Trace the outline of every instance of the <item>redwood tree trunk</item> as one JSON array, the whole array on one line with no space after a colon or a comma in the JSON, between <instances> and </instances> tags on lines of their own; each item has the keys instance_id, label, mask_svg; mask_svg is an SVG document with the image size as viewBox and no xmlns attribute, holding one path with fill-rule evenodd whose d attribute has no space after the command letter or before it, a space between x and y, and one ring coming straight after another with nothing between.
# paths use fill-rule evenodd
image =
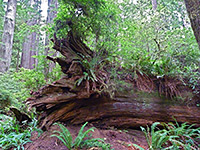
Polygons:
<instances>
[{"instance_id":1,"label":"redwood tree trunk","mask_svg":"<svg viewBox=\"0 0 200 150\"><path fill-rule=\"evenodd\" d=\"M47 17L46 23L49 24L53 23L53 19L55 18L57 13L56 9L58 8L58 1L56 0L48 0L48 4ZM55 67L55 63L51 62L50 63L46 62L45 71L45 76L50 72L51 72L54 67ZM49 44L49 34L47 34L45 38L45 46L48 46ZM50 51L50 48L48 47L46 48L45 49L45 55L49 55ZM56 56L56 52L54 52L53 54L54 58Z\"/></svg>"},{"instance_id":2,"label":"redwood tree trunk","mask_svg":"<svg viewBox=\"0 0 200 150\"><path fill-rule=\"evenodd\" d=\"M31 56L37 55L37 48L38 42L37 38L38 34L35 32L31 32L33 33L28 33L28 34L25 40L24 41L22 51L21 64L20 66L24 68L31 69L33 69L35 67L36 63L36 59ZM30 18L27 24L30 26L30 27L35 25L39 23L38 20L39 20L39 16L37 14L32 17L34 18ZM38 0L32 0L29 3L30 6L31 4L31 8L32 6L37 13L39 7L38 4L39 3ZM30 12L30 15L32 15L34 14Z\"/></svg>"},{"instance_id":3,"label":"redwood tree trunk","mask_svg":"<svg viewBox=\"0 0 200 150\"><path fill-rule=\"evenodd\" d=\"M4 31L2 37L2 44L0 48L0 72L6 72L9 68L11 63L12 49L13 43L14 31L15 25L16 11L17 1L15 0L8 0L7 7L6 15L5 16L4 27Z\"/></svg>"},{"instance_id":4,"label":"redwood tree trunk","mask_svg":"<svg viewBox=\"0 0 200 150\"><path fill-rule=\"evenodd\" d=\"M24 41L22 48L23 46L22 51L21 63L20 67L22 67L28 69L30 68L30 64L29 66L30 62L30 54L31 56L30 52L31 38L31 34L30 34L26 36L26 40L25 38Z\"/></svg>"},{"instance_id":5,"label":"redwood tree trunk","mask_svg":"<svg viewBox=\"0 0 200 150\"><path fill-rule=\"evenodd\" d=\"M186 7L190 20L193 31L197 42L199 46L199 50L200 48L200 1L198 0L184 0L185 2Z\"/></svg>"},{"instance_id":6,"label":"redwood tree trunk","mask_svg":"<svg viewBox=\"0 0 200 150\"><path fill-rule=\"evenodd\" d=\"M153 10L156 10L157 8L157 0L152 0L152 4Z\"/></svg>"}]
</instances>

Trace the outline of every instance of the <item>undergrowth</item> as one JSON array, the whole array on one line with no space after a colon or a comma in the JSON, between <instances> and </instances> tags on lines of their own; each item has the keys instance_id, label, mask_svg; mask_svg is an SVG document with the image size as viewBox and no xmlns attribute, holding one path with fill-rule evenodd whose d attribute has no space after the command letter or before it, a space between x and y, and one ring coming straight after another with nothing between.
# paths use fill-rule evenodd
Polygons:
<instances>
[{"instance_id":1,"label":"undergrowth","mask_svg":"<svg viewBox=\"0 0 200 150\"><path fill-rule=\"evenodd\" d=\"M33 122L29 123L24 122L23 125L19 125L17 121L12 117L10 117L4 114L10 114L9 107L13 106L24 112L26 112L29 114L34 114L31 112L27 112L27 110L26 106L24 102L27 98L31 96L29 91L36 91L40 88L48 83L58 79L60 78L61 74L61 73L57 70L61 68L56 67L53 71L48 74L53 78L48 78L48 80L45 80L45 77L43 72L36 69L31 70L22 68L17 72L12 72L12 70L10 70L10 72L4 74L0 74L0 148L7 150L8 149L13 148L19 150L24 149L24 144L30 142L31 133L34 131L42 132L37 127L37 120L32 118Z\"/></svg>"},{"instance_id":2,"label":"undergrowth","mask_svg":"<svg viewBox=\"0 0 200 150\"><path fill-rule=\"evenodd\" d=\"M36 127L37 125L37 120L35 119L30 123L23 122L23 125L19 125L17 121L11 117L1 114L0 115L0 146L3 150L7 150L11 148L14 148L14 150L23 150L26 143L31 142L30 138L33 131L37 131L39 136L42 131Z\"/></svg>"},{"instance_id":3,"label":"undergrowth","mask_svg":"<svg viewBox=\"0 0 200 150\"><path fill-rule=\"evenodd\" d=\"M89 130L84 131L84 129L87 124L87 121L81 128L76 138L73 140L72 136L68 129L63 125L58 123L55 123L55 125L58 125L60 127L61 131L55 131L53 132L58 134L54 134L50 136L54 137L54 136L56 137L63 142L63 143L69 150L81 148L86 147L98 147L102 149L103 150L109 150L111 149L111 145L105 142L103 139L99 138L89 138L89 134L90 132L94 132L94 127L87 129Z\"/></svg>"},{"instance_id":4,"label":"undergrowth","mask_svg":"<svg viewBox=\"0 0 200 150\"><path fill-rule=\"evenodd\" d=\"M180 126L176 121L175 124L171 123L162 123L156 122L152 124L151 128L150 129L147 125L147 128L141 127L141 129L145 135L148 145L149 149L152 150L162 149L163 150L177 150L181 149L188 150L195 150L199 149L200 145L199 141L200 139L200 128L195 128L194 125L190 125L187 123L182 123ZM138 145L135 144L133 145L141 150L145 150L143 148L138 146ZM158 126L162 127L162 129L161 130Z\"/></svg>"},{"instance_id":5,"label":"undergrowth","mask_svg":"<svg viewBox=\"0 0 200 150\"><path fill-rule=\"evenodd\" d=\"M31 96L30 94L31 90L33 92L38 90L43 86L54 81L59 79L61 76L61 72L59 67L58 66L53 69L54 70L47 75L51 77L52 78L45 79L45 76L43 72L34 68L33 70L21 68L18 72L14 72L10 71L10 72L4 74L0 73L0 111L3 111L10 106L14 106L25 111L26 111L26 107L23 102L29 97Z\"/></svg>"}]
</instances>

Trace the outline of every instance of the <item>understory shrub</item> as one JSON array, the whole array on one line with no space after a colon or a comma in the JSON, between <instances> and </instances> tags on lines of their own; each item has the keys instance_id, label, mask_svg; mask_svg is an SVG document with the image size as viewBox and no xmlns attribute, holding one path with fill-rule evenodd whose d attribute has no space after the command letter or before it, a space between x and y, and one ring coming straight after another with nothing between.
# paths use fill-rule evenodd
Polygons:
<instances>
[{"instance_id":1,"label":"understory shrub","mask_svg":"<svg viewBox=\"0 0 200 150\"><path fill-rule=\"evenodd\" d=\"M103 139L99 138L94 138L90 139L89 137L89 133L94 131L95 128L93 127L85 131L83 131L86 125L87 125L87 121L81 128L75 140L72 139L72 136L68 129L63 125L58 123L55 123L55 125L58 125L60 127L61 131L55 131L52 133L58 133L56 134L51 135L52 137L56 137L63 142L64 145L70 150L79 148L88 147L99 147L103 149L101 150L109 150L111 149L111 145L106 143L105 142ZM88 139L85 139L86 138Z\"/></svg>"},{"instance_id":2,"label":"understory shrub","mask_svg":"<svg viewBox=\"0 0 200 150\"><path fill-rule=\"evenodd\" d=\"M127 1L121 3L121 7L123 11L124 20L120 20L118 27L117 33L118 37L113 37L120 43L116 46L109 42L109 46L117 62L121 64L122 68L127 70L130 72L139 72L142 74L152 75L158 77L156 78L161 78L165 76L170 77L175 77L183 81L187 80L186 84L190 86L197 92L199 81L199 72L200 52L197 43L193 34L191 26L188 24L180 23L177 17L171 17L178 14L177 7L180 7L179 12L181 9L181 15L185 17L185 21L189 21L184 5L180 5L176 2L170 3L170 7L173 8L172 10L168 9L169 5L164 5L164 1L157 6L159 7L155 10L149 8L150 4L150 1L137 1L137 3L131 4ZM132 74L133 78L137 78L137 74Z\"/></svg>"},{"instance_id":3,"label":"understory shrub","mask_svg":"<svg viewBox=\"0 0 200 150\"><path fill-rule=\"evenodd\" d=\"M23 125L19 125L16 120L11 117L1 114L0 115L0 148L7 150L11 148L14 148L14 150L23 150L24 148L24 144L25 144L32 141L30 139L32 131L37 131L39 136L42 131L36 127L37 125L37 120L35 119L30 123L23 122Z\"/></svg>"},{"instance_id":4,"label":"understory shrub","mask_svg":"<svg viewBox=\"0 0 200 150\"><path fill-rule=\"evenodd\" d=\"M23 103L29 96L30 98L30 92L32 91L36 91L43 86L54 81L59 79L61 76L61 74L60 67L56 66L49 74L49 78L45 80L45 76L43 72L36 69L33 69L33 70L21 68L18 72L14 72L10 71L10 72L4 74L0 74L0 108L2 112L6 107L12 106L11 105L21 109L22 107L24 110L25 106Z\"/></svg>"},{"instance_id":5,"label":"understory shrub","mask_svg":"<svg viewBox=\"0 0 200 150\"><path fill-rule=\"evenodd\" d=\"M188 150L195 150L199 148L200 146L199 139L200 141L200 128L195 128L194 125L189 125L188 123L184 123L180 125L176 122L175 124L171 123L162 123L156 122L152 124L151 128L150 129L147 125L147 129L143 128L145 127L141 127L141 129L144 133L150 150L155 150L159 149L166 150L172 150L170 149L177 150L181 149ZM134 145L134 146L139 148L142 149L142 148L135 144ZM159 129L158 126L162 126L163 129Z\"/></svg>"},{"instance_id":6,"label":"understory shrub","mask_svg":"<svg viewBox=\"0 0 200 150\"><path fill-rule=\"evenodd\" d=\"M16 107L20 107L21 105L21 103L20 102L24 100L29 96L29 92L25 89L24 85L15 78L13 74L12 74L6 73L8 74L0 74L0 105L1 111L5 110L5 107L9 107L11 105L15 105Z\"/></svg>"}]
</instances>

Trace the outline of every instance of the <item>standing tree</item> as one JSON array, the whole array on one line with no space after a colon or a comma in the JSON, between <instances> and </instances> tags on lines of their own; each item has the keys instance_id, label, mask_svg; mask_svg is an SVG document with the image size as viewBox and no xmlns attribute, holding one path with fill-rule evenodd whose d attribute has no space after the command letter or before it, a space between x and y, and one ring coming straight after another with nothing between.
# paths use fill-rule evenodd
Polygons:
<instances>
[{"instance_id":1,"label":"standing tree","mask_svg":"<svg viewBox=\"0 0 200 150\"><path fill-rule=\"evenodd\" d=\"M15 24L16 10L17 0L8 0L7 7L6 15L5 16L4 27L4 31L2 37L2 44L0 48L0 72L5 72L9 69L11 62L12 50L13 40Z\"/></svg>"},{"instance_id":2,"label":"standing tree","mask_svg":"<svg viewBox=\"0 0 200 150\"><path fill-rule=\"evenodd\" d=\"M36 55L37 40L37 36L36 32L34 28L34 26L38 24L39 16L38 18L38 14L39 2L41 1L35 0L31 0L29 4L30 5L34 11L34 14L33 12L29 12L30 16L32 16L28 21L28 23L27 23L31 30L31 27L33 31L30 30L23 44L22 52L21 63L21 67L29 69L33 69L35 64L36 64L36 59L31 57L35 55Z\"/></svg>"},{"instance_id":3,"label":"standing tree","mask_svg":"<svg viewBox=\"0 0 200 150\"><path fill-rule=\"evenodd\" d=\"M3 27L5 14L5 4L4 0L0 0L0 30L3 31ZM4 33L0 32L0 37L2 37L2 34ZM1 41L3 39L0 40Z\"/></svg>"},{"instance_id":4,"label":"standing tree","mask_svg":"<svg viewBox=\"0 0 200 150\"><path fill-rule=\"evenodd\" d=\"M53 20L56 16L57 12L58 11L54 10L58 8L58 1L56 0L48 0L48 6L47 15L47 19L46 21L47 25L50 24L54 23L53 22ZM44 64L46 65L45 70L45 75L47 75L50 71L51 73L51 71L55 65L56 64L51 62L48 64ZM47 33L45 40L45 46L49 45L49 34ZM46 47L45 50L45 55L47 55L51 52L50 51L49 47ZM56 56L56 53L54 53L53 56Z\"/></svg>"},{"instance_id":5,"label":"standing tree","mask_svg":"<svg viewBox=\"0 0 200 150\"><path fill-rule=\"evenodd\" d=\"M186 7L190 20L193 31L197 42L199 46L199 50L200 48L200 1L198 0L184 0L185 2Z\"/></svg>"},{"instance_id":6,"label":"standing tree","mask_svg":"<svg viewBox=\"0 0 200 150\"><path fill-rule=\"evenodd\" d=\"M153 10L156 10L157 8L157 0L152 0L152 4Z\"/></svg>"}]
</instances>

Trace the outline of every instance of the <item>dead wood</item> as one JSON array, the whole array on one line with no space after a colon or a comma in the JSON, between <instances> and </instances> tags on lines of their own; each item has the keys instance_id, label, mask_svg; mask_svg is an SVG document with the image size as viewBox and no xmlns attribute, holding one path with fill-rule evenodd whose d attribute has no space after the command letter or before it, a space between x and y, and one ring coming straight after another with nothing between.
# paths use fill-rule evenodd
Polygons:
<instances>
[{"instance_id":1,"label":"dead wood","mask_svg":"<svg viewBox=\"0 0 200 150\"><path fill-rule=\"evenodd\" d=\"M156 121L165 122L174 121L172 117L176 118L179 123L184 122L195 123L200 127L200 109L194 105L190 107L180 102L170 100L162 99L159 95L151 97L149 92L155 92L156 84L149 76L137 72L137 79L133 80L138 88L146 92L143 96L143 98L139 97L138 94L133 91L133 88L125 89L119 95L119 87L116 87L116 91L114 96L110 97L112 91L109 91L106 84L109 83L109 78L108 74L104 69L104 68L97 65L92 68L88 68L81 63L86 60L89 64L94 56L94 52L89 49L83 41L70 31L66 39L58 39L55 34L52 40L54 43L54 49L62 54L64 58L54 58L47 56L47 59L58 63L62 67L62 72L67 75L61 79L43 87L39 91L32 93L32 97L28 99L26 103L32 108L34 107L39 114L38 119L39 119L41 128L49 128L54 122L58 121L67 122L73 124L81 124L87 121L91 122L99 126L104 127L111 126L131 128L136 128L140 126L146 126L147 124L151 124ZM178 84L171 84L170 80L167 78L162 83L159 79L158 88L160 93L162 93L171 98L178 95L181 93L177 88ZM149 95L144 99L145 94Z\"/></svg>"},{"instance_id":2,"label":"dead wood","mask_svg":"<svg viewBox=\"0 0 200 150\"><path fill-rule=\"evenodd\" d=\"M32 120L26 113L22 112L16 108L12 107L10 109L14 114L16 118L20 125L21 124L23 123L23 121L31 122Z\"/></svg>"},{"instance_id":3,"label":"dead wood","mask_svg":"<svg viewBox=\"0 0 200 150\"><path fill-rule=\"evenodd\" d=\"M97 92L88 92L86 87L79 89L74 87L71 80L66 77L62 79L57 81L52 84L47 86L42 89L37 93L34 93L32 98L28 99L27 102L31 107L35 107L40 113L39 117L40 123L40 127L44 127L48 128L51 124L57 121L67 122L71 124L81 124L87 121L91 122L97 126L104 127L113 126L118 127L133 128L137 128L140 126L146 126L147 124L151 124L156 121L165 122L170 122L174 121L172 117L176 118L179 123L188 122L192 124L194 123L200 126L200 115L200 109L195 106L188 106L180 102L169 100L163 99L159 97L159 93L157 96L149 94L145 97L145 93L142 94L143 99L136 93L132 90L127 90L130 91L123 96L123 92L116 95L112 98L105 94L100 94Z\"/></svg>"}]
</instances>

